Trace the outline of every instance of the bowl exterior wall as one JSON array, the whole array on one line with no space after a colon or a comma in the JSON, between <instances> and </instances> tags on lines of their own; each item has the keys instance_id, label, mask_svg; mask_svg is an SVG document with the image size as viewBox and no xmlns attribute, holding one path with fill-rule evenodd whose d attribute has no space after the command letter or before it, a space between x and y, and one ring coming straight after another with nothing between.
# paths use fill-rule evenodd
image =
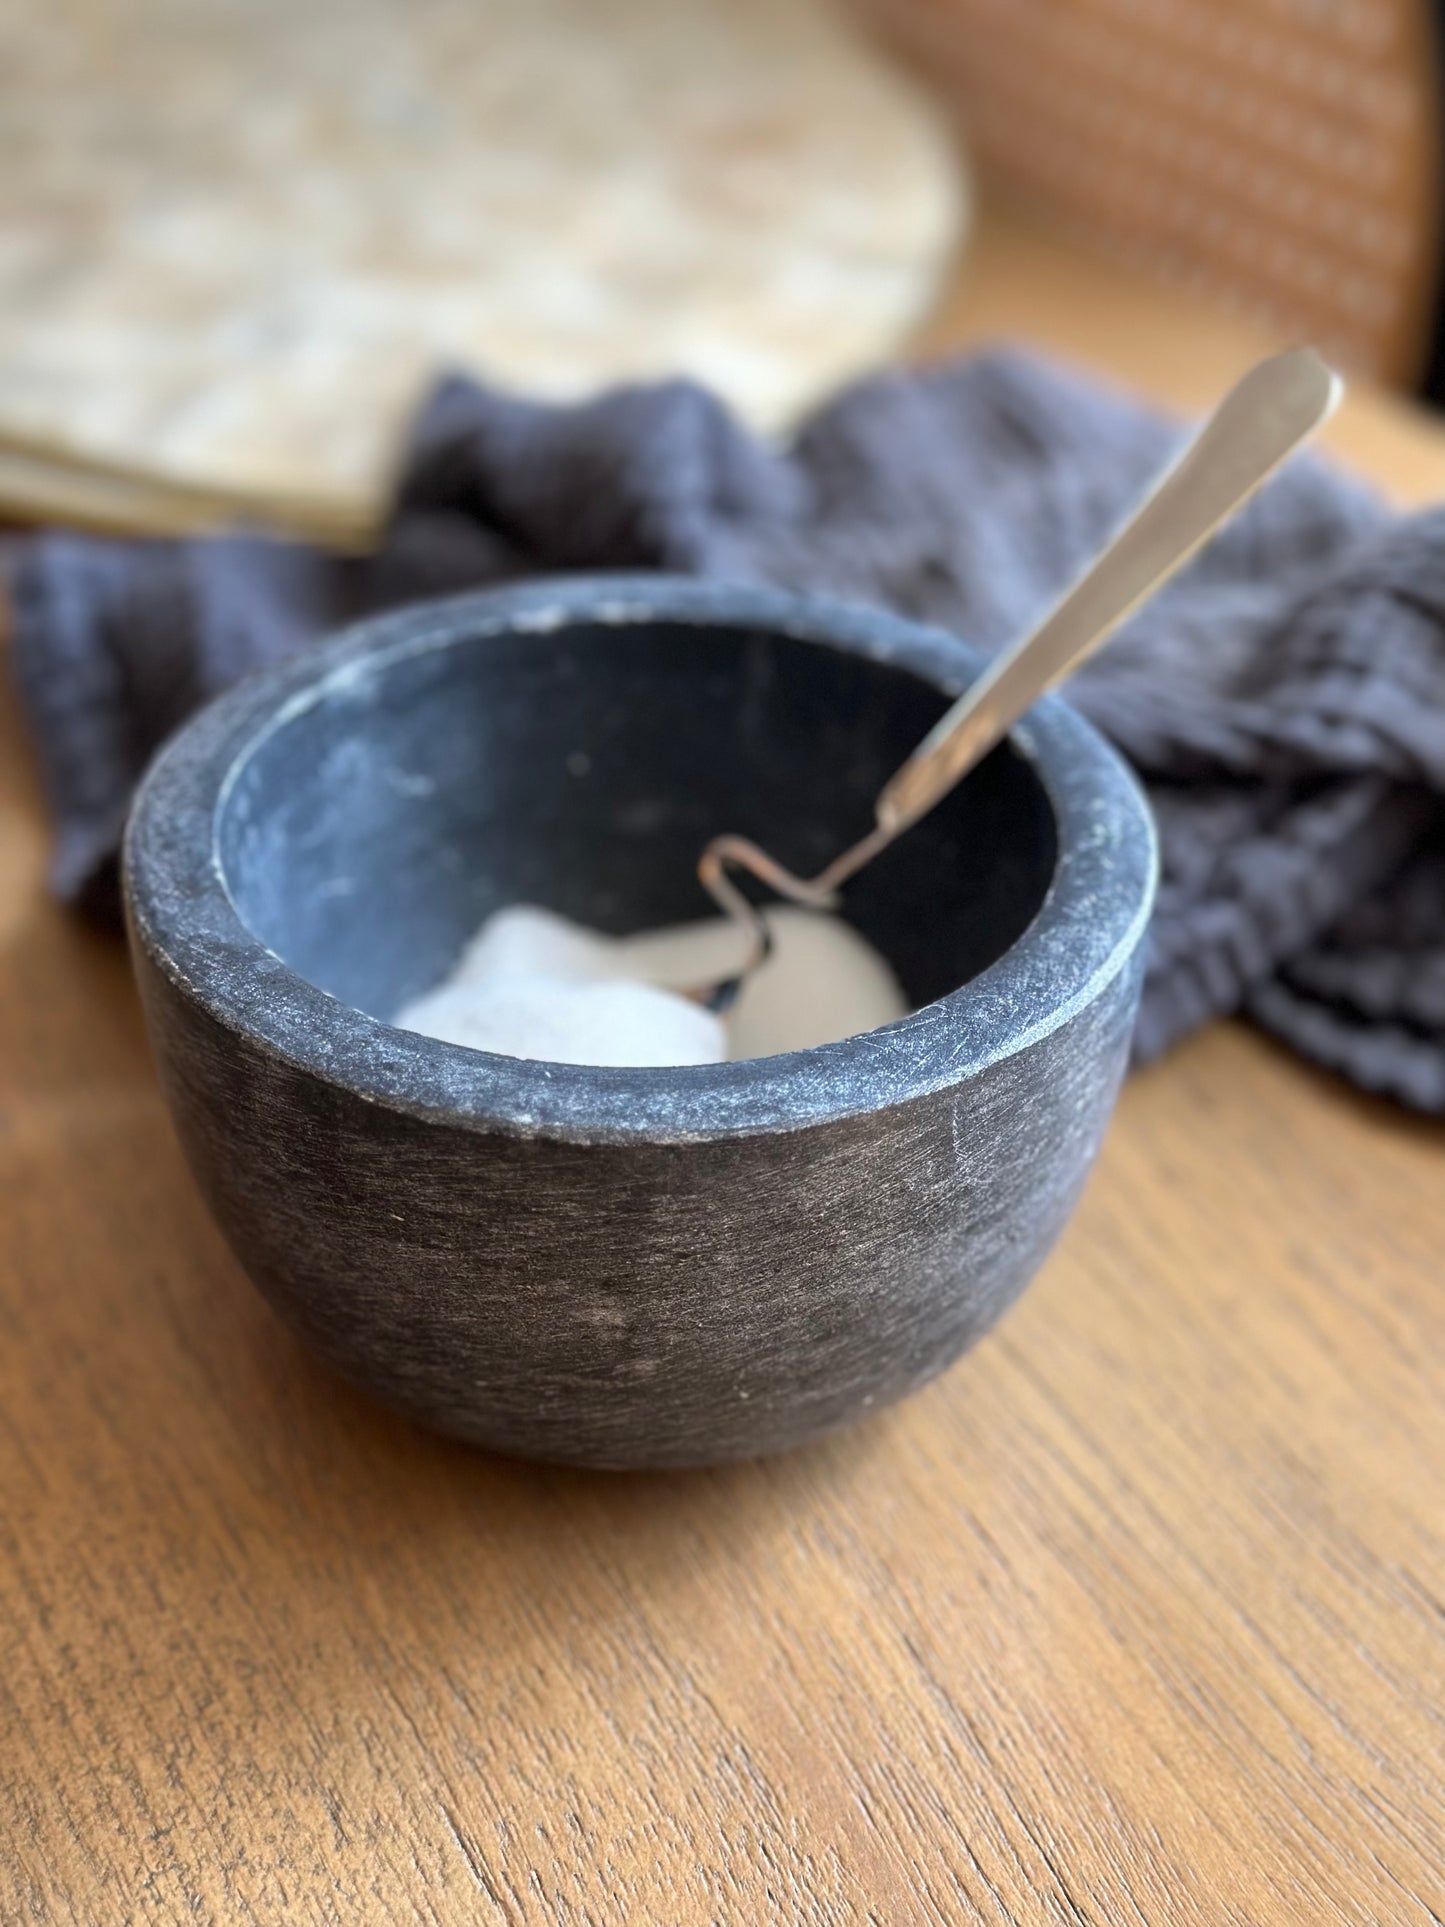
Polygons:
<instances>
[{"instance_id":1,"label":"bowl exterior wall","mask_svg":"<svg viewBox=\"0 0 1445 1927\"><path fill-rule=\"evenodd\" d=\"M1086 1004L1031 1043L949 1088L869 1110L868 1053L860 1055L856 1114L800 1128L672 1142L576 1143L425 1116L369 1099L288 1060L206 1012L133 933L135 962L159 1069L188 1160L220 1226L251 1278L303 1340L349 1379L422 1423L506 1454L613 1468L692 1465L787 1448L898 1398L936 1374L988 1329L1033 1275L1065 1223L1095 1157L1123 1074L1139 988L1138 951ZM897 1048L885 1031L872 1049Z\"/></svg>"}]
</instances>

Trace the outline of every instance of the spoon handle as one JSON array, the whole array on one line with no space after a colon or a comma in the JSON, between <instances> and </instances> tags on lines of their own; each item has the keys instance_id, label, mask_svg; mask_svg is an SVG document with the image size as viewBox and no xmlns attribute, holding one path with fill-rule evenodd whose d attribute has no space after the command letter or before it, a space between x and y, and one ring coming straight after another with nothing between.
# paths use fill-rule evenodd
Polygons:
<instances>
[{"instance_id":1,"label":"spoon handle","mask_svg":"<svg viewBox=\"0 0 1445 1927\"><path fill-rule=\"evenodd\" d=\"M1275 355L1256 366L1225 396L1194 439L1099 558L1089 566L1037 628L999 656L947 712L882 790L876 805L877 824L888 840L929 811L1043 693L1107 638L1120 623L1188 560L1215 530L1332 413L1343 385L1312 349L1302 348Z\"/></svg>"}]
</instances>

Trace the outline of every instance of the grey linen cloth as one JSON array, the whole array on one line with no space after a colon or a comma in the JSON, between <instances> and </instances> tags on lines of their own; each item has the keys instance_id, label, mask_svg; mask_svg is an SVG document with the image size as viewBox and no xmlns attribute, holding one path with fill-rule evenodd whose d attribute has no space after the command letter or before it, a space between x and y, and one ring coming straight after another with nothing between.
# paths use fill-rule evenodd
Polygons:
<instances>
[{"instance_id":1,"label":"grey linen cloth","mask_svg":"<svg viewBox=\"0 0 1445 1927\"><path fill-rule=\"evenodd\" d=\"M161 544L112 543L57 533L27 544L16 571L14 658L56 822L54 884L63 897L99 910L114 904L114 858L129 794L152 751L192 708L249 671L291 653L346 617L413 599L547 572L642 567L767 582L880 603L994 649L1017 634L1086 560L1179 442L1181 429L1141 405L1025 354L999 351L924 372L880 374L848 390L811 417L785 449L758 442L709 393L685 381L619 390L577 407L537 404L458 379L443 382L418 415L389 524L375 556L352 561L249 534ZM1445 1112L1445 509L1401 518L1361 485L1309 458L1298 460L1075 680L1069 695L1128 756L1146 783L1162 830L1163 877L1135 1051L1147 1060L1211 1017L1243 1010L1312 1059L1422 1109Z\"/></svg>"}]
</instances>

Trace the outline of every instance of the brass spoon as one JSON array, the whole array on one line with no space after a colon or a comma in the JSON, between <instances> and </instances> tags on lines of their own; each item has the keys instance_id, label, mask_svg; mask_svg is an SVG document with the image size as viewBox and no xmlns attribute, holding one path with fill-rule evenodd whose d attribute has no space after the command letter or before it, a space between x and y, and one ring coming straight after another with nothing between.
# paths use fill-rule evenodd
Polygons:
<instances>
[{"instance_id":1,"label":"brass spoon","mask_svg":"<svg viewBox=\"0 0 1445 1927\"><path fill-rule=\"evenodd\" d=\"M1185 564L1204 543L1331 414L1342 392L1342 383L1311 348L1277 354L1255 366L1229 391L1179 458L1164 473L1125 525L1034 630L996 657L937 723L884 787L875 804L875 827L812 879L799 879L747 838L724 833L710 841L699 860L698 877L720 908L745 928L750 944L738 974L693 994L719 1015L729 1011L747 977L768 957L771 941L765 914L740 890L731 872L746 871L780 896L811 908L834 909L840 886L936 805L1000 740L1041 694L1066 676Z\"/></svg>"}]
</instances>

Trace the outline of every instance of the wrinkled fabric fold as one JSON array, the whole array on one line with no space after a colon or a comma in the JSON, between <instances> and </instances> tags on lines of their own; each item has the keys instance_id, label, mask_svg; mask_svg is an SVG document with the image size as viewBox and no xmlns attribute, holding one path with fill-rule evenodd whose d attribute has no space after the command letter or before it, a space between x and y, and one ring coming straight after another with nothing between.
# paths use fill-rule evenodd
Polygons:
<instances>
[{"instance_id":1,"label":"wrinkled fabric fold","mask_svg":"<svg viewBox=\"0 0 1445 1927\"><path fill-rule=\"evenodd\" d=\"M55 533L24 545L15 575L14 663L55 820L54 886L65 899L113 912L115 855L130 793L153 750L192 709L243 675L289 654L351 617L423 598L555 572L644 568L763 582L879 603L995 650L1032 621L1085 563L1180 442L1181 428L1128 398L1028 355L999 351L930 370L880 374L837 396L780 448L755 438L706 390L685 381L622 389L576 406L543 405L455 377L440 384L416 417L388 523L374 555L351 560L252 534L163 543L120 543ZM1148 1059L1211 1018L1244 1010L1303 1053L1380 1093L1445 1113L1445 509L1400 517L1363 486L1316 459L1299 458L1070 685L1070 697L1119 746L1146 782L1160 823L1163 873L1135 1054Z\"/></svg>"}]
</instances>

